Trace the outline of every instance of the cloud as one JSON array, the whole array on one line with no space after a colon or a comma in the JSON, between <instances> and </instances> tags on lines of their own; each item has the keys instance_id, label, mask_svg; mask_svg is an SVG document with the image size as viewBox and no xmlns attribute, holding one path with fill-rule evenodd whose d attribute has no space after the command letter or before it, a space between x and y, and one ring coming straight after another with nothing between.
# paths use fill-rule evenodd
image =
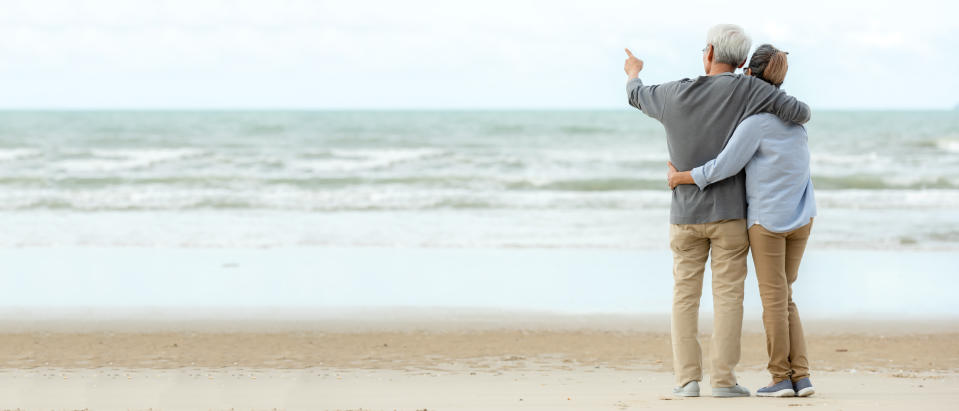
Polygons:
<instances>
[{"instance_id":1,"label":"cloud","mask_svg":"<svg viewBox=\"0 0 959 411\"><path fill-rule=\"evenodd\" d=\"M0 107L254 107L355 108L548 107L622 107L622 47L629 46L648 62L643 77L652 83L697 75L702 71L699 55L709 25L719 22L735 22L746 27L757 43L770 42L791 51L790 91L817 105L829 107L952 107L957 81L948 78L934 93L904 82L889 84L908 67L953 67L959 62L947 52L959 32L950 16L957 14L951 3L918 1L905 8L891 2L804 2L801 6L756 8L735 4L616 1L573 2L513 1L457 2L420 0L404 2L372 1L35 1L5 1L0 20Z\"/></svg>"}]
</instances>

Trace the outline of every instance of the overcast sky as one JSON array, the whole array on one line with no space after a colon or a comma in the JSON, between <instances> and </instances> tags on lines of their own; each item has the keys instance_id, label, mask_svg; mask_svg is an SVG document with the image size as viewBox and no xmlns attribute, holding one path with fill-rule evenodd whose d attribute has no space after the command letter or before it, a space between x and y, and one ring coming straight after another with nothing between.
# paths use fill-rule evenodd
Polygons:
<instances>
[{"instance_id":1,"label":"overcast sky","mask_svg":"<svg viewBox=\"0 0 959 411\"><path fill-rule=\"evenodd\" d=\"M711 24L729 22L742 25L753 38L754 47L766 41L790 52L790 70L783 88L818 108L865 108L950 109L959 104L959 9L953 2L803 1L782 2L584 1L267 1L84 1L0 0L0 108L375 108L398 109L437 108L624 108L623 46L647 62L641 77L649 84L702 74L701 51Z\"/></svg>"}]
</instances>

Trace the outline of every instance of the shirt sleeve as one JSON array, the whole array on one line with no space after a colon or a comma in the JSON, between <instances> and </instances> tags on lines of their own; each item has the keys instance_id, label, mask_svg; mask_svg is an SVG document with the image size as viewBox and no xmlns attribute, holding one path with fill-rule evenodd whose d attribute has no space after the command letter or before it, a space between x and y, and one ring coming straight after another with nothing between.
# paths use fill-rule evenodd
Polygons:
<instances>
[{"instance_id":1,"label":"shirt sleeve","mask_svg":"<svg viewBox=\"0 0 959 411\"><path fill-rule=\"evenodd\" d=\"M748 118L737 127L726 146L716 158L690 171L691 176L698 187L703 190L709 185L735 175L742 170L758 149L762 136L760 125Z\"/></svg>"},{"instance_id":2,"label":"shirt sleeve","mask_svg":"<svg viewBox=\"0 0 959 411\"><path fill-rule=\"evenodd\" d=\"M746 77L750 82L749 95L747 99L745 116L747 117L758 113L767 112L771 113L779 117L785 121L797 124L803 124L809 121L811 117L811 112L809 106L792 96L760 79L752 77Z\"/></svg>"},{"instance_id":3,"label":"shirt sleeve","mask_svg":"<svg viewBox=\"0 0 959 411\"><path fill-rule=\"evenodd\" d=\"M641 110L649 116L661 121L666 107L667 96L672 88L673 83L666 83L659 85L655 85L645 86L639 78L632 79L627 82L627 91L628 101L631 106Z\"/></svg>"}]
</instances>

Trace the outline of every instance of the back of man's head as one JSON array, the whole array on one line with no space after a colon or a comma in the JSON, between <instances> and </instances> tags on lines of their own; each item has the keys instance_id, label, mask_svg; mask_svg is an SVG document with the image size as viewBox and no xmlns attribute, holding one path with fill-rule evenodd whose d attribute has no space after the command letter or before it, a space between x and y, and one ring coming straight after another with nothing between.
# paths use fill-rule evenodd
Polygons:
<instances>
[{"instance_id":1,"label":"back of man's head","mask_svg":"<svg viewBox=\"0 0 959 411\"><path fill-rule=\"evenodd\" d=\"M751 45L751 39L740 26L732 24L719 24L710 28L707 34L707 43L713 46L713 61L716 63L724 63L737 67L746 61Z\"/></svg>"}]
</instances>

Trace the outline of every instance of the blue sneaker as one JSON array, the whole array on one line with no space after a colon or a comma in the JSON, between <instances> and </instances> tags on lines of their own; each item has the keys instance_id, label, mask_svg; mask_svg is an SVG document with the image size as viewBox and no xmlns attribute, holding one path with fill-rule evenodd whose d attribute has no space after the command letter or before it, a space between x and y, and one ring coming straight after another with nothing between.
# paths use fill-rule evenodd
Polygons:
<instances>
[{"instance_id":1,"label":"blue sneaker","mask_svg":"<svg viewBox=\"0 0 959 411\"><path fill-rule=\"evenodd\" d=\"M772 385L758 389L755 395L762 397L792 397L796 395L796 393L790 380L786 379Z\"/></svg>"},{"instance_id":2,"label":"blue sneaker","mask_svg":"<svg viewBox=\"0 0 959 411\"><path fill-rule=\"evenodd\" d=\"M815 392L815 390L811 383L810 379L807 376L793 383L793 388L796 394L795 395L799 397L805 397L812 396Z\"/></svg>"}]
</instances>

